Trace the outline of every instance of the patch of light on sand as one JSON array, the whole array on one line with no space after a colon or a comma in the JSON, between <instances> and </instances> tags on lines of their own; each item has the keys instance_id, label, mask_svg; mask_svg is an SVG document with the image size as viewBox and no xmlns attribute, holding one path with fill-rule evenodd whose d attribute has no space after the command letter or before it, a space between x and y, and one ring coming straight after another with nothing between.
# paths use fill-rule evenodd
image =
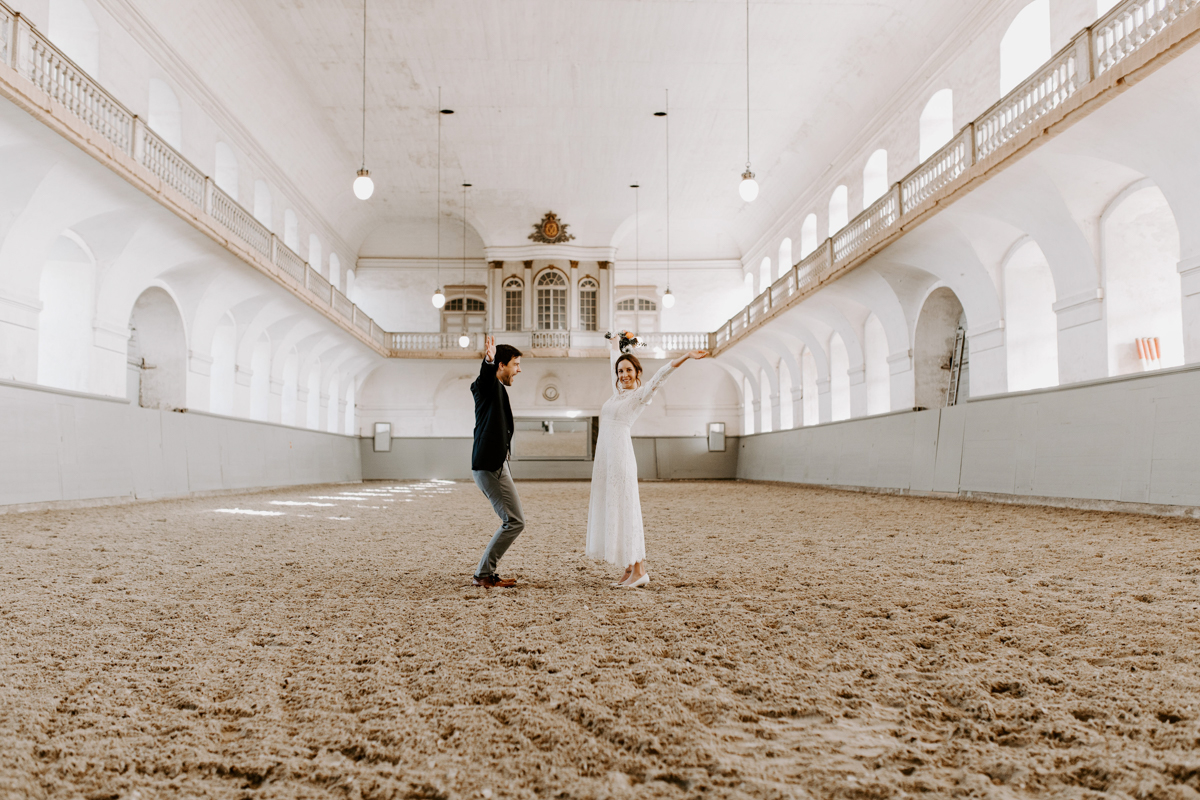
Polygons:
<instances>
[{"instance_id":1,"label":"patch of light on sand","mask_svg":"<svg viewBox=\"0 0 1200 800\"><path fill-rule=\"evenodd\" d=\"M219 513L240 514L262 516L282 516L285 512L277 511L252 510L232 508L234 509L215 509L214 512Z\"/></svg>"},{"instance_id":2,"label":"patch of light on sand","mask_svg":"<svg viewBox=\"0 0 1200 800\"><path fill-rule=\"evenodd\" d=\"M270 501L270 504L274 505L291 506L308 506L329 507L337 504L332 503L309 502L295 501Z\"/></svg>"},{"instance_id":3,"label":"patch of light on sand","mask_svg":"<svg viewBox=\"0 0 1200 800\"><path fill-rule=\"evenodd\" d=\"M378 506L368 506L358 505L354 507L356 508L363 509L372 509L377 510L381 508Z\"/></svg>"},{"instance_id":4,"label":"patch of light on sand","mask_svg":"<svg viewBox=\"0 0 1200 800\"><path fill-rule=\"evenodd\" d=\"M353 519L350 517L341 517L332 516L328 517L328 519L333 520L338 520L342 521L351 520Z\"/></svg>"}]
</instances>

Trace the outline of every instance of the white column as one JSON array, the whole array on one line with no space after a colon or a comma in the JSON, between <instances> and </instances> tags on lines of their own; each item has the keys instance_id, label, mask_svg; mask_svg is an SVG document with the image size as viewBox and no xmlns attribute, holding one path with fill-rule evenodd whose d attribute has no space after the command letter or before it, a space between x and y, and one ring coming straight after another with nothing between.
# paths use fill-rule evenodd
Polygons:
<instances>
[{"instance_id":1,"label":"white column","mask_svg":"<svg viewBox=\"0 0 1200 800\"><path fill-rule=\"evenodd\" d=\"M793 420L793 428L801 428L805 423L804 417L803 394L803 390L802 386L793 385L792 390Z\"/></svg>"},{"instance_id":2,"label":"white column","mask_svg":"<svg viewBox=\"0 0 1200 800\"><path fill-rule=\"evenodd\" d=\"M1181 281L1182 305L1181 309L1183 328L1184 360L1187 364L1200 362L1200 256L1194 256L1180 261L1178 265Z\"/></svg>"},{"instance_id":3,"label":"white column","mask_svg":"<svg viewBox=\"0 0 1200 800\"><path fill-rule=\"evenodd\" d=\"M568 322L568 328L572 331L578 331L580 326L579 313L578 270L579 261L569 261L570 267L569 271Z\"/></svg>"},{"instance_id":4,"label":"white column","mask_svg":"<svg viewBox=\"0 0 1200 800\"><path fill-rule=\"evenodd\" d=\"M207 411L211 410L211 396L210 383L211 367L213 360L210 356L189 350L186 395L188 408Z\"/></svg>"},{"instance_id":5,"label":"white column","mask_svg":"<svg viewBox=\"0 0 1200 800\"><path fill-rule=\"evenodd\" d=\"M36 384L37 377L38 329L38 316L43 306L37 298L29 297L0 296L0 378Z\"/></svg>"},{"instance_id":6,"label":"white column","mask_svg":"<svg viewBox=\"0 0 1200 800\"><path fill-rule=\"evenodd\" d=\"M1068 297L1054 303L1053 309L1057 315L1059 383L1063 384L1108 377L1107 331L1103 303L1103 291L1097 288Z\"/></svg>"},{"instance_id":7,"label":"white column","mask_svg":"<svg viewBox=\"0 0 1200 800\"><path fill-rule=\"evenodd\" d=\"M819 423L827 423L832 421L832 407L831 382L829 378L818 378L817 383L818 395Z\"/></svg>"},{"instance_id":8,"label":"white column","mask_svg":"<svg viewBox=\"0 0 1200 800\"><path fill-rule=\"evenodd\" d=\"M1006 335L1002 319L970 330L967 335L969 382L968 397L979 397L1007 392L1007 366Z\"/></svg>"},{"instance_id":9,"label":"white column","mask_svg":"<svg viewBox=\"0 0 1200 800\"><path fill-rule=\"evenodd\" d=\"M130 333L128 326L119 326L96 321L93 326L93 345L89 368L89 392L117 397L125 396L127 381L128 340Z\"/></svg>"},{"instance_id":10,"label":"white column","mask_svg":"<svg viewBox=\"0 0 1200 800\"><path fill-rule=\"evenodd\" d=\"M249 419L251 407L251 386L253 373L250 369L236 364L235 369L233 393L233 407L232 412L234 416Z\"/></svg>"},{"instance_id":11,"label":"white column","mask_svg":"<svg viewBox=\"0 0 1200 800\"><path fill-rule=\"evenodd\" d=\"M268 409L267 421L278 423L293 424L295 420L282 420L282 404L283 382L275 378L271 378L269 382Z\"/></svg>"},{"instance_id":12,"label":"white column","mask_svg":"<svg viewBox=\"0 0 1200 800\"><path fill-rule=\"evenodd\" d=\"M910 410L915 406L915 377L912 350L904 350L888 356L891 407L891 411Z\"/></svg>"},{"instance_id":13,"label":"white column","mask_svg":"<svg viewBox=\"0 0 1200 800\"><path fill-rule=\"evenodd\" d=\"M503 261L491 261L488 272L490 279L490 295L488 300L492 323L487 327L492 331L503 331L505 324L505 305L503 284L504 278Z\"/></svg>"},{"instance_id":14,"label":"white column","mask_svg":"<svg viewBox=\"0 0 1200 800\"><path fill-rule=\"evenodd\" d=\"M865 366L852 367L847 370L849 382L849 391L851 418L865 417L867 413L867 388L865 376Z\"/></svg>"},{"instance_id":15,"label":"white column","mask_svg":"<svg viewBox=\"0 0 1200 800\"><path fill-rule=\"evenodd\" d=\"M771 408L771 431L778 431L782 429L781 418L781 397L780 393L776 392L770 395L769 400Z\"/></svg>"}]
</instances>

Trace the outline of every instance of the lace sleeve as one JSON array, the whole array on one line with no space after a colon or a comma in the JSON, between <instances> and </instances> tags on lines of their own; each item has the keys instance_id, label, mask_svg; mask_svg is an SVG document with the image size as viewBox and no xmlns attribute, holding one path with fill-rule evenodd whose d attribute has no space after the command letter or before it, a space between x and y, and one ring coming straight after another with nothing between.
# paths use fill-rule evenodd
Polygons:
<instances>
[{"instance_id":1,"label":"lace sleeve","mask_svg":"<svg viewBox=\"0 0 1200 800\"><path fill-rule=\"evenodd\" d=\"M612 387L613 396L619 394L619 391L615 376L617 361L621 353L619 347L619 336L614 336L610 341L610 367L608 375L608 379Z\"/></svg>"},{"instance_id":2,"label":"lace sleeve","mask_svg":"<svg viewBox=\"0 0 1200 800\"><path fill-rule=\"evenodd\" d=\"M652 400L654 395L666 379L676 368L669 362L658 370L651 379L638 389L635 392L636 401L641 404L649 404Z\"/></svg>"}]
</instances>

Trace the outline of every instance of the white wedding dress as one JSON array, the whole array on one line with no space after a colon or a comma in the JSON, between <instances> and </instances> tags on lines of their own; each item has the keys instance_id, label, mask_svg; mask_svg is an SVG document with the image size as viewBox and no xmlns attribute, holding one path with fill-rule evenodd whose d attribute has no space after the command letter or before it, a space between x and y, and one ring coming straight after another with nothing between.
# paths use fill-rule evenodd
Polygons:
<instances>
[{"instance_id":1,"label":"white wedding dress","mask_svg":"<svg viewBox=\"0 0 1200 800\"><path fill-rule=\"evenodd\" d=\"M631 427L655 393L674 368L669 362L640 386L629 391L614 387L614 394L602 405L594 461L587 529L586 554L591 558L604 560L624 568L645 559L644 531L637 480L637 468L631 437ZM615 382L615 366L620 353L614 338L610 362L609 379Z\"/></svg>"}]
</instances>

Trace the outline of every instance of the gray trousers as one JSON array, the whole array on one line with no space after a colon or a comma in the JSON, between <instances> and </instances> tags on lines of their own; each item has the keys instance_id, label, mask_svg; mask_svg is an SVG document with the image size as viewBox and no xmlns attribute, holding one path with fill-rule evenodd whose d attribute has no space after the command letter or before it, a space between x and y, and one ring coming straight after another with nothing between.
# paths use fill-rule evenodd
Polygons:
<instances>
[{"instance_id":1,"label":"gray trousers","mask_svg":"<svg viewBox=\"0 0 1200 800\"><path fill-rule=\"evenodd\" d=\"M476 578L495 574L498 562L525 526L522 508L507 462L497 471L472 470L473 480L490 502L501 521L501 525L496 531L486 548L475 572Z\"/></svg>"}]
</instances>

